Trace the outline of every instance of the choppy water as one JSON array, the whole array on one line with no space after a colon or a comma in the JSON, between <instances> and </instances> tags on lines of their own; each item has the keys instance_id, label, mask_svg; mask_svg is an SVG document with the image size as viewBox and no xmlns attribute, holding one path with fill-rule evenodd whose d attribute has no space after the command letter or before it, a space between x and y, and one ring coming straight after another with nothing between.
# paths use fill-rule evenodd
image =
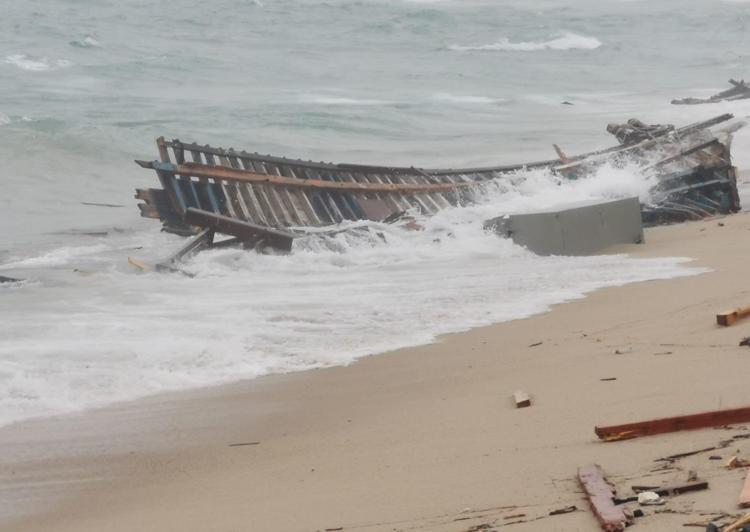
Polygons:
<instances>
[{"instance_id":1,"label":"choppy water","mask_svg":"<svg viewBox=\"0 0 750 532\"><path fill-rule=\"evenodd\" d=\"M261 256L228 249L201 254L188 265L197 278L136 273L125 263L128 254L154 260L179 243L179 237L159 233L157 222L139 219L133 196L135 186L155 186L154 174L138 169L131 160L156 156L153 139L159 135L317 160L445 166L467 166L551 158L553 141L572 153L610 145L604 124L637 116L651 122L685 123L728 111L747 116L750 106L742 102L692 107L669 106L672 97L705 96L723 88L728 77L750 77L750 2L699 1L391 1L235 0L160 2L137 0L6 0L0 24L0 153L2 160L0 274L31 279L21 286L0 286L0 424L32 416L68 411L170 389L204 385L268 373L346 363L361 355L432 340L437 334L533 314L602 286L696 273L676 259L636 261L625 257L539 258L481 231L483 218L580 199L645 194L649 184L633 171L606 169L588 180L563 185L545 173L523 174L500 185L481 206L444 212L416 233L384 226L385 241L365 235L299 242L289 257ZM747 138L739 134L734 157L740 166L750 166ZM82 201L124 205L113 208L85 206Z\"/></svg>"}]
</instances>

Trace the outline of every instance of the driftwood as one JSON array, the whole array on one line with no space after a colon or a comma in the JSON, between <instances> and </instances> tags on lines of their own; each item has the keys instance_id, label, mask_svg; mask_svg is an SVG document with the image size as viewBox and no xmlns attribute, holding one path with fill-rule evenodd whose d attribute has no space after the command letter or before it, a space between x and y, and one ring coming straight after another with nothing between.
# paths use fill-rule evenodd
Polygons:
<instances>
[{"instance_id":1,"label":"driftwood","mask_svg":"<svg viewBox=\"0 0 750 532\"><path fill-rule=\"evenodd\" d=\"M531 406L531 399L528 393L518 390L514 394L514 401L517 408L527 407Z\"/></svg>"},{"instance_id":2,"label":"driftwood","mask_svg":"<svg viewBox=\"0 0 750 532\"><path fill-rule=\"evenodd\" d=\"M750 306L746 306L744 307L740 307L735 309L722 312L716 315L716 320L718 325L726 326L730 326L737 322L740 319L745 317L750 316Z\"/></svg>"},{"instance_id":3,"label":"driftwood","mask_svg":"<svg viewBox=\"0 0 750 532\"><path fill-rule=\"evenodd\" d=\"M595 427L595 434L604 441L616 441L638 437L679 431L720 426L750 421L750 407L706 412L697 414L665 418L619 425Z\"/></svg>"},{"instance_id":4,"label":"driftwood","mask_svg":"<svg viewBox=\"0 0 750 532\"><path fill-rule=\"evenodd\" d=\"M603 530L610 532L620 532L633 521L632 515L623 507L616 506L613 501L615 489L606 479L600 466L594 464L579 468L578 475L579 482L584 491L593 511Z\"/></svg>"},{"instance_id":5,"label":"driftwood","mask_svg":"<svg viewBox=\"0 0 750 532\"><path fill-rule=\"evenodd\" d=\"M671 100L671 103L677 105L689 105L713 103L724 101L729 101L750 98L750 86L743 80L737 81L731 78L729 82L732 86L731 88L704 99L691 97Z\"/></svg>"},{"instance_id":6,"label":"driftwood","mask_svg":"<svg viewBox=\"0 0 750 532\"><path fill-rule=\"evenodd\" d=\"M750 469L747 475L738 501L738 505L743 508L750 507Z\"/></svg>"}]
</instances>

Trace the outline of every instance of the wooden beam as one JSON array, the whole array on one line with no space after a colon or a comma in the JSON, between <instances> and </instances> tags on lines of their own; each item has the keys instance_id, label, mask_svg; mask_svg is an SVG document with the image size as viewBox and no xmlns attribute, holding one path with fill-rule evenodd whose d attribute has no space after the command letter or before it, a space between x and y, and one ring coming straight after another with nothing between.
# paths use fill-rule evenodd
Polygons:
<instances>
[{"instance_id":1,"label":"wooden beam","mask_svg":"<svg viewBox=\"0 0 750 532\"><path fill-rule=\"evenodd\" d=\"M746 306L730 310L719 313L716 316L716 320L718 325L725 326L730 326L737 322L740 319L745 317L750 316L750 306Z\"/></svg>"},{"instance_id":2,"label":"wooden beam","mask_svg":"<svg viewBox=\"0 0 750 532\"><path fill-rule=\"evenodd\" d=\"M633 518L624 507L615 506L613 499L616 492L614 488L606 479L600 466L594 464L579 468L578 473L579 482L584 491L593 511L603 530L610 532L621 532L632 522Z\"/></svg>"},{"instance_id":3,"label":"wooden beam","mask_svg":"<svg viewBox=\"0 0 750 532\"><path fill-rule=\"evenodd\" d=\"M225 216L194 208L187 208L185 214L185 222L189 224L199 226L205 229L211 229L217 232L237 237L245 241L255 242L262 239L264 244L285 251L290 251L294 237L291 233L238 220Z\"/></svg>"},{"instance_id":4,"label":"wooden beam","mask_svg":"<svg viewBox=\"0 0 750 532\"><path fill-rule=\"evenodd\" d=\"M616 441L638 437L679 431L721 426L736 423L750 422L750 407L743 407L734 409L714 411L682 416L671 417L619 425L595 427L595 433L601 439L607 441Z\"/></svg>"},{"instance_id":5,"label":"wooden beam","mask_svg":"<svg viewBox=\"0 0 750 532\"><path fill-rule=\"evenodd\" d=\"M214 236L214 228L205 228L176 252L167 259L157 264L157 267L172 267L173 264L190 255L198 252L211 246Z\"/></svg>"},{"instance_id":6,"label":"wooden beam","mask_svg":"<svg viewBox=\"0 0 750 532\"><path fill-rule=\"evenodd\" d=\"M514 392L514 401L517 408L527 407L531 406L531 400L529 394L523 391L519 390Z\"/></svg>"},{"instance_id":7,"label":"wooden beam","mask_svg":"<svg viewBox=\"0 0 750 532\"><path fill-rule=\"evenodd\" d=\"M436 192L476 186L474 182L427 184L369 183L350 181L346 182L330 181L318 179L303 179L266 174L260 174L252 171L221 166L211 166L190 162L178 165L156 161L136 161L141 167L154 169L166 173L203 178L241 182L255 184L265 184L301 188L346 192L370 192L393 193Z\"/></svg>"},{"instance_id":8,"label":"wooden beam","mask_svg":"<svg viewBox=\"0 0 750 532\"><path fill-rule=\"evenodd\" d=\"M750 471L749 469L738 501L739 506L745 508L750 507Z\"/></svg>"}]
</instances>

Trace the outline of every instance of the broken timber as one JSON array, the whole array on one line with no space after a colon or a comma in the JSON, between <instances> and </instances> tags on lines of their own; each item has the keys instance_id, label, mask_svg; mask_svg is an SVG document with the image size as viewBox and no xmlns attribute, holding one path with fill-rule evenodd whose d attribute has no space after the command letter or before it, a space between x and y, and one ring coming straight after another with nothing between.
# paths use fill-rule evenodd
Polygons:
<instances>
[{"instance_id":1,"label":"broken timber","mask_svg":"<svg viewBox=\"0 0 750 532\"><path fill-rule=\"evenodd\" d=\"M713 103L724 101L730 101L750 98L750 86L743 80L737 81L731 78L729 82L732 87L724 91L718 93L706 99L687 97L689 98L675 99L670 102L676 105L689 105Z\"/></svg>"},{"instance_id":2,"label":"broken timber","mask_svg":"<svg viewBox=\"0 0 750 532\"><path fill-rule=\"evenodd\" d=\"M724 141L707 129L734 117L726 114L680 128L643 126L639 121L630 122L641 127L639 135L629 135L627 144L576 156L567 156L560 150L560 158L524 164L476 168L444 169L328 163L297 160L158 138L159 161L135 161L142 167L156 171L161 188L137 189L141 216L161 219L164 230L186 236L194 235L207 228L233 235L245 245L262 239L262 245L288 250L293 236L289 231L334 225L346 220L369 220L381 222L396 219L403 213L416 211L427 217L449 207L471 204L482 196L486 183L503 179L523 169L542 168L571 179L582 176L607 163L619 164L635 160L647 174L657 176L653 204L640 206L644 225L676 222L735 212L740 209L734 169L731 163L729 133Z\"/></svg>"},{"instance_id":3,"label":"broken timber","mask_svg":"<svg viewBox=\"0 0 750 532\"><path fill-rule=\"evenodd\" d=\"M721 426L750 421L750 407L743 407L734 409L714 411L690 415L656 419L648 421L611 426L595 427L595 434L604 441L616 441L644 436L680 431Z\"/></svg>"},{"instance_id":4,"label":"broken timber","mask_svg":"<svg viewBox=\"0 0 750 532\"><path fill-rule=\"evenodd\" d=\"M531 406L531 399L528 393L520 390L514 391L514 401L517 408L522 408Z\"/></svg>"},{"instance_id":5,"label":"broken timber","mask_svg":"<svg viewBox=\"0 0 750 532\"><path fill-rule=\"evenodd\" d=\"M750 507L750 470L748 470L741 493L739 498L738 505L744 508Z\"/></svg>"},{"instance_id":6,"label":"broken timber","mask_svg":"<svg viewBox=\"0 0 750 532\"><path fill-rule=\"evenodd\" d=\"M750 306L744 306L746 307L741 307L731 310L722 312L716 315L717 324L723 326L730 326L737 322L740 319L745 317L750 316Z\"/></svg>"},{"instance_id":7,"label":"broken timber","mask_svg":"<svg viewBox=\"0 0 750 532\"><path fill-rule=\"evenodd\" d=\"M578 473L579 482L584 491L593 511L603 530L610 532L620 532L633 521L632 515L623 507L615 505L613 499L616 493L614 488L606 479L600 466L594 464L579 468Z\"/></svg>"}]
</instances>

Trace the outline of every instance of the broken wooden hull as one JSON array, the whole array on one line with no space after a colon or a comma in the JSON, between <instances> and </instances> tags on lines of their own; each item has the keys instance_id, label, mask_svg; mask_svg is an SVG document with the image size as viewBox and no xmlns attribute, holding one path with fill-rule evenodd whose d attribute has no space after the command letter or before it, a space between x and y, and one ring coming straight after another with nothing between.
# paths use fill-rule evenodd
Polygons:
<instances>
[{"instance_id":1,"label":"broken wooden hull","mask_svg":"<svg viewBox=\"0 0 750 532\"><path fill-rule=\"evenodd\" d=\"M481 168L451 169L431 169L327 163L296 160L159 138L157 142L160 160L138 162L142 167L156 170L162 189L138 189L135 197L143 201L139 206L143 216L161 219L165 230L185 235L195 234L202 228L185 221L188 209L196 209L261 227L280 229L330 226L346 220L388 221L403 212L415 210L424 215L431 215L445 208L474 203L483 190L480 184L503 178L522 169L547 168L567 178L575 178L595 170L601 164L652 158L655 152L661 154L661 159L646 169L659 175L658 195L661 203L643 207L644 222L648 225L673 222L732 212L739 209L734 173L729 154L729 144L709 134L707 128L729 119L732 115L723 115L710 120L681 128L630 146L619 146L566 159L563 165L559 159L524 164Z\"/></svg>"}]
</instances>

